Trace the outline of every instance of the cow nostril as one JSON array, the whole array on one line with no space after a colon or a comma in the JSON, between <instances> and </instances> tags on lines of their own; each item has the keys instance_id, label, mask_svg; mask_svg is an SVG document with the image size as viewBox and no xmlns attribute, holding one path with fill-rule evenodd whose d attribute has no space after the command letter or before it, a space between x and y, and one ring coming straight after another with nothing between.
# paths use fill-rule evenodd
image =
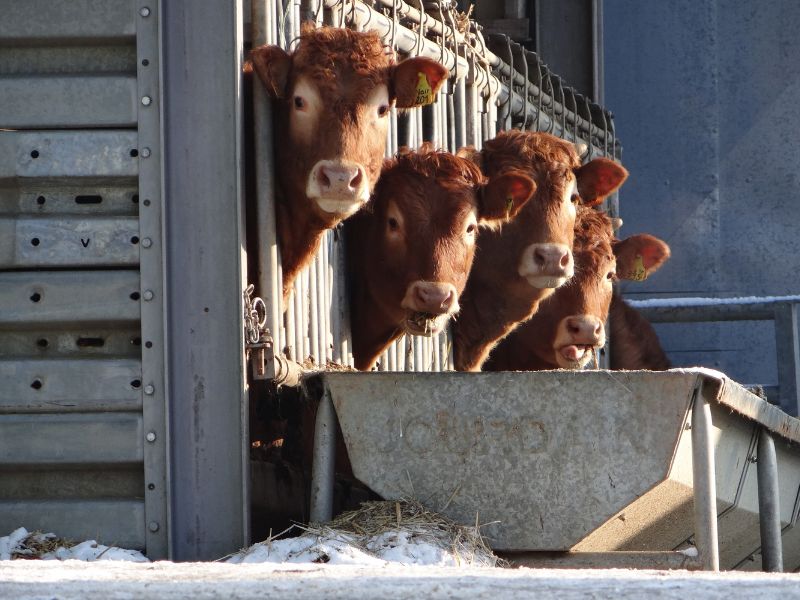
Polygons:
<instances>
[{"instance_id":1,"label":"cow nostril","mask_svg":"<svg viewBox=\"0 0 800 600\"><path fill-rule=\"evenodd\" d=\"M567 253L563 254L560 260L560 265L562 268L566 268L569 264L570 259L570 255L568 251Z\"/></svg>"},{"instance_id":2,"label":"cow nostril","mask_svg":"<svg viewBox=\"0 0 800 600\"><path fill-rule=\"evenodd\" d=\"M350 189L356 189L360 186L362 179L362 173L361 169L357 169L355 176L350 180L349 185Z\"/></svg>"},{"instance_id":3,"label":"cow nostril","mask_svg":"<svg viewBox=\"0 0 800 600\"><path fill-rule=\"evenodd\" d=\"M601 323L597 323L597 324L594 331L595 335L599 337L601 335L603 327Z\"/></svg>"},{"instance_id":4,"label":"cow nostril","mask_svg":"<svg viewBox=\"0 0 800 600\"><path fill-rule=\"evenodd\" d=\"M441 304L441 308L445 310L449 309L449 308L453 303L453 291L449 290L443 300Z\"/></svg>"},{"instance_id":5,"label":"cow nostril","mask_svg":"<svg viewBox=\"0 0 800 600\"><path fill-rule=\"evenodd\" d=\"M540 267L544 266L546 262L546 257L544 252L540 249L536 249L534 252L533 257L536 265Z\"/></svg>"},{"instance_id":6,"label":"cow nostril","mask_svg":"<svg viewBox=\"0 0 800 600\"><path fill-rule=\"evenodd\" d=\"M331 180L326 173L324 168L318 170L317 179L319 184L322 189L326 189L330 188L331 184Z\"/></svg>"}]
</instances>

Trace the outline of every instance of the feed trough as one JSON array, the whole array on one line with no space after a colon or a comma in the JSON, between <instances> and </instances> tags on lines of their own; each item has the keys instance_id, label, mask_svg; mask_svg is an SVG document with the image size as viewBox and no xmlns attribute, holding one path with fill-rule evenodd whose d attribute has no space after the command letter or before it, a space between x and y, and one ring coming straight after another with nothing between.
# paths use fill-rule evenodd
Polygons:
<instances>
[{"instance_id":1,"label":"feed trough","mask_svg":"<svg viewBox=\"0 0 800 600\"><path fill-rule=\"evenodd\" d=\"M565 371L527 373L326 373L316 376L323 392L317 421L312 517L324 518L329 505L328 488L332 479L332 427L325 422L334 406L355 476L385 499L415 498L459 522L480 525L494 550L548 556L592 557L599 565L625 555L631 564L750 569L761 569L762 536L768 559L782 548L785 570L800 568L800 529L796 525L800 506L800 423L720 373L706 370L678 370L669 372Z\"/></svg>"}]
</instances>

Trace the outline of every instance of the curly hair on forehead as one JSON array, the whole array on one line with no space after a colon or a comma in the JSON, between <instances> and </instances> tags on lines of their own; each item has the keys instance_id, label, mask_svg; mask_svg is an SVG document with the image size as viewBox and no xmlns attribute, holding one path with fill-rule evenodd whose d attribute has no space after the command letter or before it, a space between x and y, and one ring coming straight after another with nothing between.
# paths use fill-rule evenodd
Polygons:
<instances>
[{"instance_id":1,"label":"curly hair on forehead","mask_svg":"<svg viewBox=\"0 0 800 600\"><path fill-rule=\"evenodd\" d=\"M575 169L581 166L580 157L574 144L547 133L515 130L508 130L499 133L494 139L486 141L483 146L482 154L485 167L487 171L511 167L519 168L560 164L569 169Z\"/></svg>"},{"instance_id":2,"label":"curly hair on forehead","mask_svg":"<svg viewBox=\"0 0 800 600\"><path fill-rule=\"evenodd\" d=\"M605 213L588 207L579 207L574 228L575 235L573 249L576 267L580 273L591 273L599 270L603 260L613 260L613 249L612 244L616 239L614 235L612 221Z\"/></svg>"},{"instance_id":3,"label":"curly hair on forehead","mask_svg":"<svg viewBox=\"0 0 800 600\"><path fill-rule=\"evenodd\" d=\"M416 151L403 146L398 152L395 158L389 159L384 163L384 170L413 172L417 176L421 176L434 179L443 184L464 187L476 187L484 184L486 179L479 167L469 160L458 157L446 151L436 149L430 142L426 142Z\"/></svg>"},{"instance_id":4,"label":"curly hair on forehead","mask_svg":"<svg viewBox=\"0 0 800 600\"><path fill-rule=\"evenodd\" d=\"M295 65L297 69L323 79L335 77L341 65L346 65L356 74L373 80L377 83L388 78L388 69L393 63L393 56L387 52L380 37L375 32L359 32L348 29L329 27L316 28L312 22L303 23L298 45L293 54Z\"/></svg>"}]
</instances>

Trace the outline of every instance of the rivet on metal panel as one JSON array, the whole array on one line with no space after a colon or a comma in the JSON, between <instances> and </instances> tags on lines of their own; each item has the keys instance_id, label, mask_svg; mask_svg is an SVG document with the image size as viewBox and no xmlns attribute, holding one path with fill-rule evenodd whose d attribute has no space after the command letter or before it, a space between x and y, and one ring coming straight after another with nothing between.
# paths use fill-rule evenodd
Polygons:
<instances>
[{"instance_id":1,"label":"rivet on metal panel","mask_svg":"<svg viewBox=\"0 0 800 600\"><path fill-rule=\"evenodd\" d=\"M147 395L153 395L155 390L154 386L151 384L147 384L144 389L144 393Z\"/></svg>"},{"instance_id":2,"label":"rivet on metal panel","mask_svg":"<svg viewBox=\"0 0 800 600\"><path fill-rule=\"evenodd\" d=\"M139 10L141 16L146 18L147 17L149 16L151 12L149 8L147 7L143 7Z\"/></svg>"},{"instance_id":3,"label":"rivet on metal panel","mask_svg":"<svg viewBox=\"0 0 800 600\"><path fill-rule=\"evenodd\" d=\"M151 155L151 151L150 149L146 147L141 150L141 153L140 153L143 158L147 158Z\"/></svg>"},{"instance_id":4,"label":"rivet on metal panel","mask_svg":"<svg viewBox=\"0 0 800 600\"><path fill-rule=\"evenodd\" d=\"M159 523L155 522L156 521L151 521L148 525L149 530L152 532L157 532L160 528Z\"/></svg>"},{"instance_id":5,"label":"rivet on metal panel","mask_svg":"<svg viewBox=\"0 0 800 600\"><path fill-rule=\"evenodd\" d=\"M156 439L156 434L153 432L148 432L146 435L146 440L151 443L153 443Z\"/></svg>"},{"instance_id":6,"label":"rivet on metal panel","mask_svg":"<svg viewBox=\"0 0 800 600\"><path fill-rule=\"evenodd\" d=\"M141 246L145 248L150 248L152 245L152 240L149 238L143 238L141 241Z\"/></svg>"},{"instance_id":7,"label":"rivet on metal panel","mask_svg":"<svg viewBox=\"0 0 800 600\"><path fill-rule=\"evenodd\" d=\"M141 100L142 105L145 106L149 106L152 102L152 100L150 96L143 96Z\"/></svg>"},{"instance_id":8,"label":"rivet on metal panel","mask_svg":"<svg viewBox=\"0 0 800 600\"><path fill-rule=\"evenodd\" d=\"M149 301L153 299L154 297L154 293L150 290L145 290L143 294L143 297L145 301Z\"/></svg>"}]
</instances>

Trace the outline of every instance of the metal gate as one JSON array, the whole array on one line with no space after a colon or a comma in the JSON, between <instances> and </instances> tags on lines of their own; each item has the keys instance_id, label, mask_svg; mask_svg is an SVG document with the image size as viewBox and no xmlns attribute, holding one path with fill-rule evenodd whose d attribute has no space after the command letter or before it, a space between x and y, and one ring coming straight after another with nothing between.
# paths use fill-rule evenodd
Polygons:
<instances>
[{"instance_id":1,"label":"metal gate","mask_svg":"<svg viewBox=\"0 0 800 600\"><path fill-rule=\"evenodd\" d=\"M568 86L534 54L502 35L483 36L480 25L459 12L454 3L443 0L412 5L399 0L380 0L370 3L353 0L323 0L280 2L253 0L252 45L277 44L289 51L299 37L301 23L309 20L328 25L375 31L397 54L427 56L444 64L452 74L432 105L401 112L392 109L386 154L391 157L401 145L416 148L425 140L452 152L468 144L480 149L483 141L508 128L546 131L583 146L586 161L598 156L619 156L620 148L614 137L612 115ZM254 104L257 123L256 163L258 170L259 232L263 236L259 249L259 291L267 305L267 326L274 339L275 348L293 360L323 367L330 361L352 366L344 279L342 227L326 234L321 248L310 267L299 276L287 307L281 306L280 283L281 279L272 200L272 142L268 99L257 84ZM429 338L404 336L392 345L378 361L378 371L440 371L453 369L450 337L445 333ZM612 201L611 212L616 215L616 204Z\"/></svg>"}]
</instances>

